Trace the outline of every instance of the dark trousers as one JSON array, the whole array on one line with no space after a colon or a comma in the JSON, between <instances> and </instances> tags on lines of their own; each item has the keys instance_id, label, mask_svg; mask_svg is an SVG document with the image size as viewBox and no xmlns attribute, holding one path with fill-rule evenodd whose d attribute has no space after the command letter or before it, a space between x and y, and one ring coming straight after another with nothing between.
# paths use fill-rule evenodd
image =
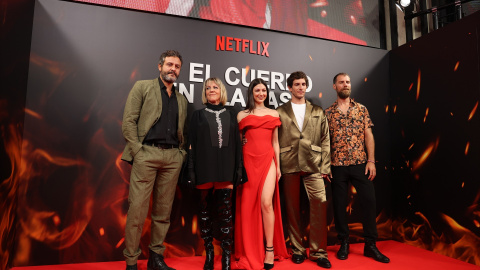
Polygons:
<instances>
[{"instance_id":1,"label":"dark trousers","mask_svg":"<svg viewBox=\"0 0 480 270\"><path fill-rule=\"evenodd\" d=\"M372 181L368 180L368 175L365 175L365 170L366 164L358 164L360 165L342 166L331 166L332 175L333 177L331 181L332 192L334 213L335 227L338 235L336 236L341 240L349 238L349 230L347 218L347 210L349 187L349 181L355 188L357 193L357 197L362 215L363 235L366 241L367 240L375 241L378 236L376 224L376 203L374 186Z\"/></svg>"}]
</instances>

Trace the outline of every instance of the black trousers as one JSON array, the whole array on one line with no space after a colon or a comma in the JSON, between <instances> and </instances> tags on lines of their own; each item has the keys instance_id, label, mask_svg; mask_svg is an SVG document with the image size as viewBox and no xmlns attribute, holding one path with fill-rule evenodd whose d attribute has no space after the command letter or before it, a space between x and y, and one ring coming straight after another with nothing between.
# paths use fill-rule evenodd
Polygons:
<instances>
[{"instance_id":1,"label":"black trousers","mask_svg":"<svg viewBox=\"0 0 480 270\"><path fill-rule=\"evenodd\" d=\"M347 218L347 210L349 187L350 182L355 188L357 192L357 197L362 215L363 235L366 241L375 241L378 236L376 224L376 203L374 186L372 181L368 180L368 175L365 175L365 170L366 164L358 164L360 165L342 166L331 166L332 175L333 177L331 183L333 202L335 226L338 235L336 236L341 240L349 238L349 230Z\"/></svg>"}]
</instances>

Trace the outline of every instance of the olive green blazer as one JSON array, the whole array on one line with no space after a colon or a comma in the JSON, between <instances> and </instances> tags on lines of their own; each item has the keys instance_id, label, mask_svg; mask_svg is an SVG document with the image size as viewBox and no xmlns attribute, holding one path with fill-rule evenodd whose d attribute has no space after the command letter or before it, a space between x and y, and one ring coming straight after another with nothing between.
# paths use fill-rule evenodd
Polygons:
<instances>
[{"instance_id":1,"label":"olive green blazer","mask_svg":"<svg viewBox=\"0 0 480 270\"><path fill-rule=\"evenodd\" d=\"M137 81L130 92L127 99L123 115L122 132L127 143L123 152L121 159L131 163L137 152L141 149L143 141L147 133L154 124L160 119L162 111L162 100L158 78L151 80L147 80ZM185 157L186 153L183 149L185 141L184 136L184 129L187 113L187 99L175 89L176 98L178 103L178 127L177 132L180 145L179 147Z\"/></svg>"},{"instance_id":2,"label":"olive green blazer","mask_svg":"<svg viewBox=\"0 0 480 270\"><path fill-rule=\"evenodd\" d=\"M306 111L302 131L301 133L292 108L291 101L290 101L277 108L282 124L279 128L280 162L281 170L282 174L299 172L314 173L330 174L330 143L328 122L324 110L319 106L313 104L308 101L306 103Z\"/></svg>"}]
</instances>

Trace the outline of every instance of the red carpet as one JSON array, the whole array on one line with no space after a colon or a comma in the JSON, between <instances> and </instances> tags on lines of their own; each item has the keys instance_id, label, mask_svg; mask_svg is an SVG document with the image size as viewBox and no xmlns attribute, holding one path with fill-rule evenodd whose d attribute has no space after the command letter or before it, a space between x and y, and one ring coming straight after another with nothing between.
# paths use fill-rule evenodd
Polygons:
<instances>
[{"instance_id":1,"label":"red carpet","mask_svg":"<svg viewBox=\"0 0 480 270\"><path fill-rule=\"evenodd\" d=\"M342 261L336 259L335 254L339 247L338 245L328 247L329 258L332 264L332 268L337 270L348 269L403 270L408 269L428 270L432 269L439 270L479 270L480 267L451 258L405 244L394 241L384 241L376 243L380 250L391 259L391 263L385 264L377 262L372 259L363 256L363 244L351 244L349 259ZM125 269L125 262L115 262L91 263L22 267L15 267L11 270L81 270L85 269L94 270L117 270ZM198 256L194 257L170 258L164 259L169 266L180 270L203 269L204 257ZM297 265L288 260L275 263L274 270L313 270L324 269L319 267L313 262L306 260L302 265ZM146 270L146 259L139 261L139 270ZM221 269L220 256L216 256L215 269Z\"/></svg>"}]
</instances>

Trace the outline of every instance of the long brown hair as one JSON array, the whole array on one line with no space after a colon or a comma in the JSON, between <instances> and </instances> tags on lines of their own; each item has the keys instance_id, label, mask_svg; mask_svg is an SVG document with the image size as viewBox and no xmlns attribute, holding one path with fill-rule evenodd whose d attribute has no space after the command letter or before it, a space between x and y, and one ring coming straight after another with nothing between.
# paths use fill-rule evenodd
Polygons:
<instances>
[{"instance_id":1,"label":"long brown hair","mask_svg":"<svg viewBox=\"0 0 480 270\"><path fill-rule=\"evenodd\" d=\"M266 87L267 93L266 99L264 101L265 108L269 106L269 89L267 84L264 80L260 78L255 78L257 79L252 80L248 88L247 95L247 99L246 110L250 113L254 110L255 106L255 101L253 95L253 91L254 87L260 84L262 84Z\"/></svg>"}]
</instances>

